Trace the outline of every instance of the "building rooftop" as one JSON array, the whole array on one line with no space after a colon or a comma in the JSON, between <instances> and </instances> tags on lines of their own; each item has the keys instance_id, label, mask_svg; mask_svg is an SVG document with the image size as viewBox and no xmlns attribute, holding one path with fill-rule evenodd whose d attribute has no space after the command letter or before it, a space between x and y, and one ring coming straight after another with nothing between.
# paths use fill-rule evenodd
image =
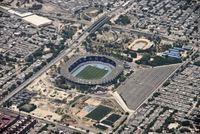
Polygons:
<instances>
[{"instance_id":1,"label":"building rooftop","mask_svg":"<svg viewBox=\"0 0 200 134\"><path fill-rule=\"evenodd\" d=\"M0 129L3 129L11 124L12 124L12 122L17 118L11 115L7 115L3 113L0 113Z\"/></svg>"},{"instance_id":2,"label":"building rooftop","mask_svg":"<svg viewBox=\"0 0 200 134\"><path fill-rule=\"evenodd\" d=\"M28 22L37 27L38 27L51 24L52 22L53 21L49 19L41 16L36 15L33 15L25 17L22 19Z\"/></svg>"}]
</instances>

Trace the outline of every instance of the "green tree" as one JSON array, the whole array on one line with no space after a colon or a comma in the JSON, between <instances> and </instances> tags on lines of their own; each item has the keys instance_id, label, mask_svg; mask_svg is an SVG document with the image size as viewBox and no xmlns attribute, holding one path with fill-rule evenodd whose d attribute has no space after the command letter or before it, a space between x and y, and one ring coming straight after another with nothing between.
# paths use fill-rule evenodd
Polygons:
<instances>
[{"instance_id":1,"label":"green tree","mask_svg":"<svg viewBox=\"0 0 200 134\"><path fill-rule=\"evenodd\" d=\"M130 18L126 15L120 15L118 19L116 21L117 24L127 25L131 23Z\"/></svg>"}]
</instances>

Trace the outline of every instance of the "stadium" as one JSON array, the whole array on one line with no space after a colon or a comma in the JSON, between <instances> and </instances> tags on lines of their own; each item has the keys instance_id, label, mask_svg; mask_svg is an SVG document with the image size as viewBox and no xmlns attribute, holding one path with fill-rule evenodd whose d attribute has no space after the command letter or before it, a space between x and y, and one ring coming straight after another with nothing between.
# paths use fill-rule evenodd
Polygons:
<instances>
[{"instance_id":1,"label":"stadium","mask_svg":"<svg viewBox=\"0 0 200 134\"><path fill-rule=\"evenodd\" d=\"M146 50L152 47L153 45L153 44L150 40L142 38L138 39L137 39L132 43L128 46L129 49L135 51L142 50Z\"/></svg>"},{"instance_id":2,"label":"stadium","mask_svg":"<svg viewBox=\"0 0 200 134\"><path fill-rule=\"evenodd\" d=\"M61 69L60 72L63 77L65 77L66 80L74 84L83 85L93 86L98 85L103 85L108 84L116 79L123 71L124 67L123 68L123 63L116 59L112 57L101 55L91 55L87 54L89 55L79 56L74 56L69 60L61 65Z\"/></svg>"}]
</instances>

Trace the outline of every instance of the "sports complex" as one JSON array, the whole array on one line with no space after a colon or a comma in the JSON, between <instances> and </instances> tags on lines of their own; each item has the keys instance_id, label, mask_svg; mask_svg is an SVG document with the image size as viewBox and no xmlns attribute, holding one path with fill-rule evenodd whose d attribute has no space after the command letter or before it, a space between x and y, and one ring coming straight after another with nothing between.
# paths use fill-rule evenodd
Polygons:
<instances>
[{"instance_id":1,"label":"sports complex","mask_svg":"<svg viewBox=\"0 0 200 134\"><path fill-rule=\"evenodd\" d=\"M92 86L99 85L107 84L113 81L122 73L124 68L122 62L112 57L103 55L97 55L87 54L89 55L78 56L74 56L69 60L61 65L61 69L60 71L62 76L66 78L66 80L72 83L80 85L88 85Z\"/></svg>"}]
</instances>

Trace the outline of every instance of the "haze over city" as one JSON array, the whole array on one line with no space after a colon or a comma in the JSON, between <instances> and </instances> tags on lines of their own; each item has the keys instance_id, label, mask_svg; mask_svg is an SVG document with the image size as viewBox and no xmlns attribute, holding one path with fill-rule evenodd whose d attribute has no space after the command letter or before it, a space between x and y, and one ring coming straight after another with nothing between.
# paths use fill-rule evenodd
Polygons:
<instances>
[{"instance_id":1,"label":"haze over city","mask_svg":"<svg viewBox=\"0 0 200 134\"><path fill-rule=\"evenodd\" d=\"M200 134L200 0L195 0L0 0L0 134L167 134Z\"/></svg>"}]
</instances>

